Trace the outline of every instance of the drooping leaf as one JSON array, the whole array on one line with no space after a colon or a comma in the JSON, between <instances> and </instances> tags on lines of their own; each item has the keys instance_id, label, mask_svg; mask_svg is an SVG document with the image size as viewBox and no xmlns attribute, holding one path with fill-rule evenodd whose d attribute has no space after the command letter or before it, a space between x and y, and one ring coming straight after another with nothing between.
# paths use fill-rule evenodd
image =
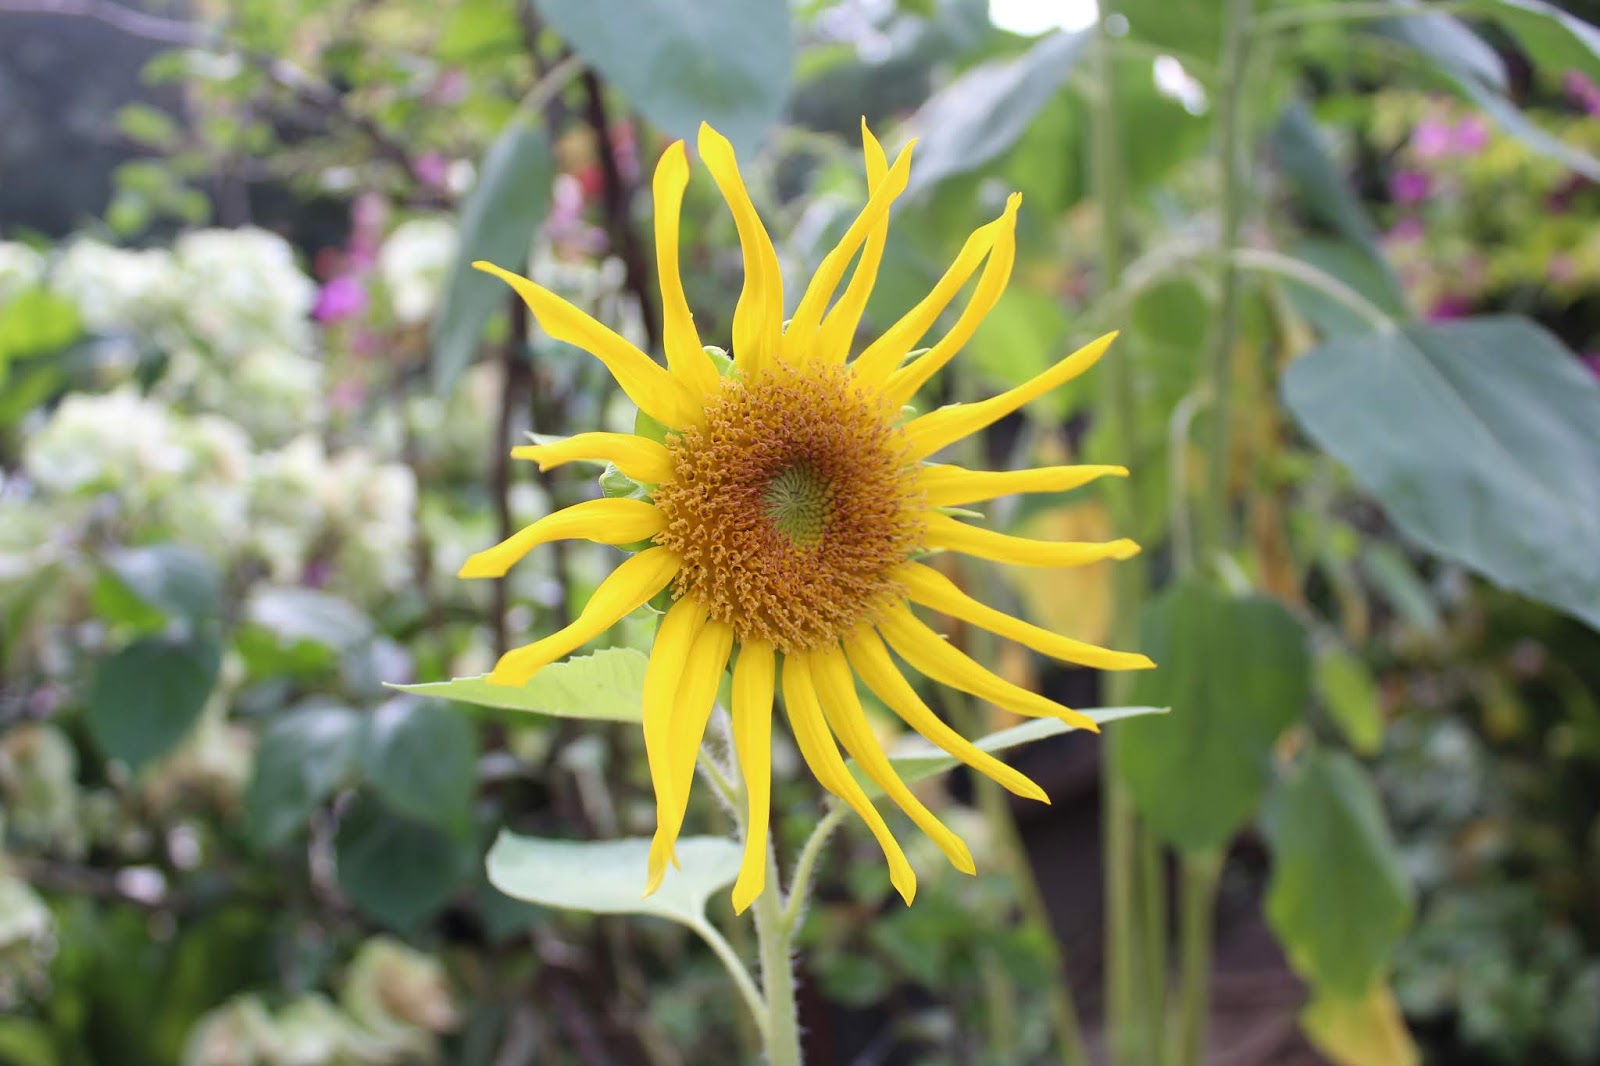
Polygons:
<instances>
[{"instance_id":1,"label":"drooping leaf","mask_svg":"<svg viewBox=\"0 0 1600 1066\"><path fill-rule=\"evenodd\" d=\"M477 744L472 722L435 701L400 697L379 707L368 720L360 750L360 765L368 782L389 807L402 814L440 828L459 829L467 822L476 785Z\"/></svg>"},{"instance_id":2,"label":"drooping leaf","mask_svg":"<svg viewBox=\"0 0 1600 1066\"><path fill-rule=\"evenodd\" d=\"M1402 532L1427 549L1470 567L1496 583L1536 598L1600 628L1600 439L1600 386L1553 337L1532 323L1513 317L1486 317L1452 323L1333 338L1295 360L1284 379L1284 400L1309 435L1379 500Z\"/></svg>"},{"instance_id":3,"label":"drooping leaf","mask_svg":"<svg viewBox=\"0 0 1600 1066\"><path fill-rule=\"evenodd\" d=\"M1299 1015L1301 1029L1311 1043L1337 1066L1420 1066L1421 1056L1389 987L1379 982L1363 996L1354 998L1323 994L1314 996Z\"/></svg>"},{"instance_id":4,"label":"drooping leaf","mask_svg":"<svg viewBox=\"0 0 1600 1066\"><path fill-rule=\"evenodd\" d=\"M106 755L124 760L135 768L173 749L195 724L215 684L221 661L221 646L208 636L190 635L184 637L150 636L135 641L98 664L88 698L87 721L96 740Z\"/></svg>"},{"instance_id":5,"label":"drooping leaf","mask_svg":"<svg viewBox=\"0 0 1600 1066\"><path fill-rule=\"evenodd\" d=\"M534 0L543 19L650 122L672 136L693 141L702 120L724 133L740 152L753 152L765 132L779 119L788 100L794 68L794 44L789 3L778 0Z\"/></svg>"},{"instance_id":6,"label":"drooping leaf","mask_svg":"<svg viewBox=\"0 0 1600 1066\"><path fill-rule=\"evenodd\" d=\"M1376 686L1370 672L1360 658L1338 646L1330 646L1321 650L1317 658L1315 673L1316 690L1321 701L1353 749L1364 755L1375 755L1383 744L1383 718Z\"/></svg>"},{"instance_id":7,"label":"drooping leaf","mask_svg":"<svg viewBox=\"0 0 1600 1066\"><path fill-rule=\"evenodd\" d=\"M1348 755L1314 750L1280 783L1264 821L1272 849L1273 862L1266 903L1267 917L1295 970L1322 993L1348 999L1366 995L1387 965L1390 955L1412 919L1411 891L1385 821L1378 795L1365 771Z\"/></svg>"},{"instance_id":8,"label":"drooping leaf","mask_svg":"<svg viewBox=\"0 0 1600 1066\"><path fill-rule=\"evenodd\" d=\"M568 659L543 668L526 686L513 687L490 684L483 676L458 678L451 681L389 686L401 691L472 705L561 717L631 722L641 721L643 680L648 657L632 648L614 648Z\"/></svg>"},{"instance_id":9,"label":"drooping leaf","mask_svg":"<svg viewBox=\"0 0 1600 1066\"><path fill-rule=\"evenodd\" d=\"M1471 79L1457 78L1456 83L1464 95L1475 103L1507 133L1521 141L1530 148L1558 162L1592 181L1600 181L1600 160L1539 126L1513 102Z\"/></svg>"},{"instance_id":10,"label":"drooping leaf","mask_svg":"<svg viewBox=\"0 0 1600 1066\"><path fill-rule=\"evenodd\" d=\"M1340 172L1313 117L1301 101L1295 99L1284 111L1272 131L1270 142L1273 161L1287 178L1296 194L1296 203L1314 219L1375 256L1379 233L1362 202Z\"/></svg>"},{"instance_id":11,"label":"drooping leaf","mask_svg":"<svg viewBox=\"0 0 1600 1066\"><path fill-rule=\"evenodd\" d=\"M357 906L380 921L400 929L411 928L443 907L466 871L469 852L455 838L434 827L393 812L377 800L362 793L342 815L335 839L335 854L339 887Z\"/></svg>"},{"instance_id":12,"label":"drooping leaf","mask_svg":"<svg viewBox=\"0 0 1600 1066\"><path fill-rule=\"evenodd\" d=\"M1435 12L1424 12L1375 22L1369 27L1372 32L1403 44L1427 58L1441 70L1451 76L1465 78L1490 88L1498 94L1507 91L1509 81L1504 63L1494 49L1463 22L1447 14ZM1396 2L1396 11L1420 10L1420 5Z\"/></svg>"},{"instance_id":13,"label":"drooping leaf","mask_svg":"<svg viewBox=\"0 0 1600 1066\"><path fill-rule=\"evenodd\" d=\"M912 121L920 137L907 195L913 195L949 177L976 170L1011 148L1027 129L1034 116L1064 84L1089 39L1089 33L1058 33L1048 35L1017 58L987 62L964 72L926 102Z\"/></svg>"},{"instance_id":14,"label":"drooping leaf","mask_svg":"<svg viewBox=\"0 0 1600 1066\"><path fill-rule=\"evenodd\" d=\"M487 856L488 880L500 891L515 898L546 906L590 913L655 915L690 926L703 925L705 904L710 895L733 882L738 873L742 848L732 840L708 837L681 838L676 847L682 869L670 868L659 891L645 898L649 838L596 841L553 840L502 832Z\"/></svg>"},{"instance_id":15,"label":"drooping leaf","mask_svg":"<svg viewBox=\"0 0 1600 1066\"><path fill-rule=\"evenodd\" d=\"M289 840L355 767L362 731L362 718L348 707L326 702L299 708L273 721L262 734L244 801L246 830L263 847L273 848Z\"/></svg>"},{"instance_id":16,"label":"drooping leaf","mask_svg":"<svg viewBox=\"0 0 1600 1066\"><path fill-rule=\"evenodd\" d=\"M957 760L919 738L889 752L889 760L905 782L914 783L950 770L957 765ZM1036 719L986 735L974 741L977 747L987 752L996 753L1049 737L1075 731L1075 727L1056 719ZM1126 707L1082 709L1083 713L1101 725L1144 715L1164 715L1167 708L1150 706L1130 706ZM876 789L856 767L853 760L849 763L870 790Z\"/></svg>"},{"instance_id":17,"label":"drooping leaf","mask_svg":"<svg viewBox=\"0 0 1600 1066\"><path fill-rule=\"evenodd\" d=\"M1123 726L1115 750L1115 770L1127 785L1137 808L1154 831L1181 851L1200 852L1221 848L1250 817L1268 781L1271 749L1279 734L1301 714L1310 691L1310 662L1303 630L1293 615L1279 603L1261 597L1233 598L1193 581L1177 584L1144 612L1140 646L1159 666L1136 677L1131 695L1138 702L1172 707L1171 715Z\"/></svg>"},{"instance_id":18,"label":"drooping leaf","mask_svg":"<svg viewBox=\"0 0 1600 1066\"><path fill-rule=\"evenodd\" d=\"M486 325L498 309L508 304L511 290L502 282L470 267L475 260L486 260L518 273L524 269L538 223L544 216L554 178L554 161L544 132L515 118L490 146L479 166L477 180L462 207L459 248L431 334L433 349L432 374L436 389L446 392L475 357Z\"/></svg>"},{"instance_id":19,"label":"drooping leaf","mask_svg":"<svg viewBox=\"0 0 1600 1066\"><path fill-rule=\"evenodd\" d=\"M1600 29L1544 0L1483 0L1482 12L1491 16L1512 34L1537 67L1551 74L1558 74L1568 70L1582 71L1592 79L1600 80Z\"/></svg>"}]
</instances>

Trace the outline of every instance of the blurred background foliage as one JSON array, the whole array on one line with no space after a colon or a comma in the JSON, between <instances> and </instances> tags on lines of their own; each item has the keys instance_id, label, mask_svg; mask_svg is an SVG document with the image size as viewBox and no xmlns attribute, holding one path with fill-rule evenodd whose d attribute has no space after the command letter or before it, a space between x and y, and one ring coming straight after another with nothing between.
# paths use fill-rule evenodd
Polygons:
<instances>
[{"instance_id":1,"label":"blurred background foliage","mask_svg":"<svg viewBox=\"0 0 1600 1066\"><path fill-rule=\"evenodd\" d=\"M1047 812L1012 810L959 775L927 786L987 872L966 880L919 839L917 906L890 904L886 873L855 833L834 843L806 929L802 1017L815 1063L1059 1063L1068 992L1094 1047L1124 1063L1191 1062L1190 1035L1219 1063L1600 1063L1600 36L1591 2L1119 0L1095 29L1091 5L965 0L199 0L190 9L95 0L0 1L0 1062L25 1065L753 1062L756 1042L713 957L677 925L560 913L508 899L486 883L482 857L500 827L585 840L648 832L652 817L641 743L630 726L454 708L384 686L482 673L507 643L561 625L611 566L608 550L577 542L536 553L496 588L452 577L462 558L517 525L598 491L582 473L514 470L504 453L525 434L630 427L632 412L590 359L533 331L471 258L515 264L646 347L660 348L644 187L661 147L708 119L734 139L790 276L812 268L865 198L857 125L921 143L867 319L879 329L925 293L971 228L1024 191L1015 279L933 404L1015 385L1104 328L1124 330L1107 368L991 433L980 466L1087 457L1133 467L1130 492L1028 500L996 512L998 525L1036 537L1141 539L1144 570L955 576L1079 639L1137 641L1164 666L1123 692L1009 652L1006 675L1075 702L1171 704L1171 716L1115 726L1098 809L1098 740L1056 737L1015 755L1058 799ZM732 224L709 182L695 178L684 213L685 278L703 337L725 339L740 270ZM634 694L651 620L633 618L571 682ZM818 809L790 776L779 853L792 857ZM1193 1018L1197 993L1213 1024L1160 1048L1139 1019ZM940 706L972 732L1009 724L997 711ZM709 803L694 824L726 831Z\"/></svg>"}]
</instances>

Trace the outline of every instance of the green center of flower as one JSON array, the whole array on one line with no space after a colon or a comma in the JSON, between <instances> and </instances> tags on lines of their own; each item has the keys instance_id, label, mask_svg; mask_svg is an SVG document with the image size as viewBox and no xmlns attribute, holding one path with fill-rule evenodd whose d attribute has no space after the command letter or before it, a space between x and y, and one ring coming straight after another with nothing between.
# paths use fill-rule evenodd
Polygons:
<instances>
[{"instance_id":1,"label":"green center of flower","mask_svg":"<svg viewBox=\"0 0 1600 1066\"><path fill-rule=\"evenodd\" d=\"M767 514L776 528L798 547L810 547L820 540L827 517L831 492L827 480L808 463L798 463L783 470L770 482L763 495L763 503Z\"/></svg>"}]
</instances>

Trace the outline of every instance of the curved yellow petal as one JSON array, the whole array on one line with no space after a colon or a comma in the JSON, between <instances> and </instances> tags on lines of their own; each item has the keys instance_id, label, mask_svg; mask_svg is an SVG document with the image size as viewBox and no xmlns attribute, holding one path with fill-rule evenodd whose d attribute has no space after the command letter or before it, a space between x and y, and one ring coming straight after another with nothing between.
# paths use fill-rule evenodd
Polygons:
<instances>
[{"instance_id":1,"label":"curved yellow petal","mask_svg":"<svg viewBox=\"0 0 1600 1066\"><path fill-rule=\"evenodd\" d=\"M849 663L841 650L827 649L811 655L812 675L826 720L851 756L873 782L879 786L940 849L955 868L966 874L974 874L976 870L970 851L960 837L943 824L908 788L895 770L872 732L858 697Z\"/></svg>"},{"instance_id":2,"label":"curved yellow petal","mask_svg":"<svg viewBox=\"0 0 1600 1066\"><path fill-rule=\"evenodd\" d=\"M1034 399L1049 392L1085 372L1097 362L1117 336L1115 331L1092 341L1029 381L995 397L975 403L949 405L914 419L905 426L916 459L924 458L953 442L990 425Z\"/></svg>"},{"instance_id":3,"label":"curved yellow petal","mask_svg":"<svg viewBox=\"0 0 1600 1066\"><path fill-rule=\"evenodd\" d=\"M1049 804L1049 797L1037 784L1017 770L967 740L941 719L924 703L894 664L876 633L868 627L862 627L846 638L844 643L851 665L873 693L909 726L930 742L972 769L990 777L1014 794Z\"/></svg>"},{"instance_id":4,"label":"curved yellow petal","mask_svg":"<svg viewBox=\"0 0 1600 1066\"><path fill-rule=\"evenodd\" d=\"M664 547L654 547L632 556L617 567L594 592L578 617L561 630L534 643L506 652L487 677L488 683L510 686L522 686L539 670L601 634L622 618L644 604L669 583L681 567L680 557Z\"/></svg>"},{"instance_id":5,"label":"curved yellow petal","mask_svg":"<svg viewBox=\"0 0 1600 1066\"><path fill-rule=\"evenodd\" d=\"M990 631L1046 655L1069 663L1107 670L1149 669L1156 665L1143 654L1111 650L1056 634L1001 612L970 597L940 572L919 563L906 563L896 569L895 575L911 601Z\"/></svg>"},{"instance_id":6,"label":"curved yellow petal","mask_svg":"<svg viewBox=\"0 0 1600 1066\"><path fill-rule=\"evenodd\" d=\"M813 357L840 365L848 359L861 318L874 286L888 234L889 218L887 212L873 228L844 293L822 321ZM869 196L886 177L888 169L885 153L863 118L861 124Z\"/></svg>"},{"instance_id":7,"label":"curved yellow petal","mask_svg":"<svg viewBox=\"0 0 1600 1066\"><path fill-rule=\"evenodd\" d=\"M1013 494L1063 492L1079 487L1105 476L1127 477L1128 468L1111 465L1066 465L1010 471L977 471L951 465L930 465L920 470L920 484L929 507L949 507L985 501Z\"/></svg>"},{"instance_id":8,"label":"curved yellow petal","mask_svg":"<svg viewBox=\"0 0 1600 1066\"><path fill-rule=\"evenodd\" d=\"M817 698L808 654L799 653L785 655L781 678L785 709L802 756L813 774L826 789L845 802L867 825L882 849L888 863L892 883L908 905L913 901L916 887L915 874L884 820L846 766L829 731Z\"/></svg>"},{"instance_id":9,"label":"curved yellow petal","mask_svg":"<svg viewBox=\"0 0 1600 1066\"><path fill-rule=\"evenodd\" d=\"M1004 233L1014 228L1014 211L1008 203L1007 211L998 219L971 233L954 261L929 294L864 350L853 365L857 376L868 385L880 386L898 366L963 287Z\"/></svg>"},{"instance_id":10,"label":"curved yellow petal","mask_svg":"<svg viewBox=\"0 0 1600 1066\"><path fill-rule=\"evenodd\" d=\"M1003 218L1008 224L1002 228L983 270L973 294L952 328L929 350L892 374L884 388L890 404L897 408L910 402L922 385L947 364L968 341L1000 298L1008 283L1015 260L1015 216L1020 203L1020 194L1013 194L1008 200Z\"/></svg>"},{"instance_id":11,"label":"curved yellow petal","mask_svg":"<svg viewBox=\"0 0 1600 1066\"><path fill-rule=\"evenodd\" d=\"M1098 725L1090 718L1047 698L1015 685L987 670L919 620L904 603L899 603L886 610L877 620L878 628L893 649L911 666L938 683L966 692L1021 715L1056 718L1076 727L1098 732Z\"/></svg>"},{"instance_id":12,"label":"curved yellow petal","mask_svg":"<svg viewBox=\"0 0 1600 1066\"><path fill-rule=\"evenodd\" d=\"M707 396L718 388L720 378L715 364L701 344L682 284L679 261L679 234L682 199L689 180L689 167L684 142L680 139L668 147L658 161L653 180L656 249L659 285L662 300L664 347L669 369L694 395Z\"/></svg>"},{"instance_id":13,"label":"curved yellow petal","mask_svg":"<svg viewBox=\"0 0 1600 1066\"><path fill-rule=\"evenodd\" d=\"M765 887L768 853L771 777L771 736L775 681L775 654L772 644L757 640L741 641L732 676L731 707L733 740L748 799L746 835L740 871L732 892L732 901L736 914L742 914Z\"/></svg>"},{"instance_id":14,"label":"curved yellow petal","mask_svg":"<svg viewBox=\"0 0 1600 1066\"><path fill-rule=\"evenodd\" d=\"M690 650L707 619L706 608L692 597L683 596L669 609L659 624L645 672L642 696L642 731L656 804L658 826L667 819L667 813L681 803L686 804L692 781L676 781L669 755L669 740L675 703Z\"/></svg>"},{"instance_id":15,"label":"curved yellow petal","mask_svg":"<svg viewBox=\"0 0 1600 1066\"><path fill-rule=\"evenodd\" d=\"M823 258L783 334L783 355L792 363L803 363L817 351L819 328L824 312L849 264L862 244L881 227L886 227L891 205L907 185L914 140L901 151L884 180L874 185L867 203L835 247Z\"/></svg>"},{"instance_id":16,"label":"curved yellow petal","mask_svg":"<svg viewBox=\"0 0 1600 1066\"><path fill-rule=\"evenodd\" d=\"M650 502L632 499L598 499L577 504L543 517L497 545L474 554L465 561L458 572L460 578L502 578L512 566L537 546L561 539L582 539L604 544L629 544L650 538L664 529L665 516Z\"/></svg>"},{"instance_id":17,"label":"curved yellow petal","mask_svg":"<svg viewBox=\"0 0 1600 1066\"><path fill-rule=\"evenodd\" d=\"M659 820L648 858L647 896L659 888L684 820L698 755L723 671L731 653L734 636L732 626L726 622L708 620L694 638L684 665L666 737L667 775L672 784L672 804L665 810L665 820Z\"/></svg>"},{"instance_id":18,"label":"curved yellow petal","mask_svg":"<svg viewBox=\"0 0 1600 1066\"><path fill-rule=\"evenodd\" d=\"M519 446L512 449L512 458L534 461L544 471L572 462L610 462L630 478L647 484L660 483L672 476L672 456L664 445L644 437L629 433L586 432L556 442Z\"/></svg>"},{"instance_id":19,"label":"curved yellow petal","mask_svg":"<svg viewBox=\"0 0 1600 1066\"><path fill-rule=\"evenodd\" d=\"M927 516L925 543L928 548L950 550L984 559L1023 566L1048 567L1072 567L1110 559L1124 560L1138 554L1141 548L1132 540L1124 538L1108 542L1056 542L1016 537L962 523L947 515L934 513Z\"/></svg>"},{"instance_id":20,"label":"curved yellow petal","mask_svg":"<svg viewBox=\"0 0 1600 1066\"><path fill-rule=\"evenodd\" d=\"M746 374L754 374L778 355L784 306L782 277L776 251L744 184L732 146L721 134L702 122L697 143L701 156L733 213L744 259L745 278L732 323L732 339L735 365Z\"/></svg>"},{"instance_id":21,"label":"curved yellow petal","mask_svg":"<svg viewBox=\"0 0 1600 1066\"><path fill-rule=\"evenodd\" d=\"M519 294L548 335L584 349L604 363L631 402L667 427L680 427L695 423L702 417L702 406L677 379L629 341L557 295L528 279L485 261L475 261L472 267L502 279Z\"/></svg>"}]
</instances>

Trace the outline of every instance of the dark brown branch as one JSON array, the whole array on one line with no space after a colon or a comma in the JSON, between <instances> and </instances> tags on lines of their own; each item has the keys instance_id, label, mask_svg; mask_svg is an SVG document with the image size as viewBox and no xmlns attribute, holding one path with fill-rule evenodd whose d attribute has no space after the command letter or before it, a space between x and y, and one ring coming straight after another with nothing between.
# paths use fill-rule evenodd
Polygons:
<instances>
[{"instance_id":1,"label":"dark brown branch","mask_svg":"<svg viewBox=\"0 0 1600 1066\"><path fill-rule=\"evenodd\" d=\"M659 349L661 345L659 312L652 297L648 262L631 217L632 189L623 173L612 138L601 81L593 71L586 71L582 77L586 98L585 115L596 139L596 151L603 176L602 199L612 246L623 261L627 286L638 302L643 326L651 348Z\"/></svg>"}]
</instances>

